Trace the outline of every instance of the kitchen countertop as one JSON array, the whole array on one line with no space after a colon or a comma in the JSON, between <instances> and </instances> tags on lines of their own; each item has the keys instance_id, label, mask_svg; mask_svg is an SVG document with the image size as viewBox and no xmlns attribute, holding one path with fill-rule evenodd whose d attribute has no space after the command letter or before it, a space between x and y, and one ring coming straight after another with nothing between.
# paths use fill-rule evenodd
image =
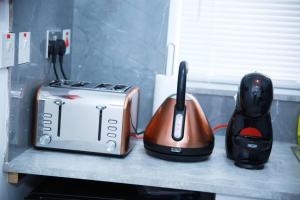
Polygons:
<instances>
[{"instance_id":1,"label":"kitchen countertop","mask_svg":"<svg viewBox=\"0 0 300 200\"><path fill-rule=\"evenodd\" d=\"M224 136L216 136L216 143L214 151L209 160L201 162L191 163L184 163L165 161L151 157L145 153L142 141L138 141L136 146L130 154L124 158L105 157L97 155L92 155L71 153L43 150L29 149L11 161L4 164L4 171L27 174L52 176L83 179L151 186L209 192L226 195L268 199L300 199L300 163L296 158L290 148L294 144L286 143L274 142L273 149L269 161L263 170L248 170L236 167L233 163L225 157Z\"/></svg>"}]
</instances>

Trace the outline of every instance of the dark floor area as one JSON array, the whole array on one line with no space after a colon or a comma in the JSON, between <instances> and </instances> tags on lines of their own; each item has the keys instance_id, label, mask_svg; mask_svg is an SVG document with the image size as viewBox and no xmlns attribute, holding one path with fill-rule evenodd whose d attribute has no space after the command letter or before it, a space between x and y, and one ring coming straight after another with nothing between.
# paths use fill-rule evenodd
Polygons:
<instances>
[{"instance_id":1,"label":"dark floor area","mask_svg":"<svg viewBox=\"0 0 300 200\"><path fill-rule=\"evenodd\" d=\"M148 200L215 200L215 194L189 191L169 189L153 187L139 186L133 185L112 183L91 181L74 179L57 178L51 177L47 177L44 181L27 196L24 200L139 200L143 199Z\"/></svg>"}]
</instances>

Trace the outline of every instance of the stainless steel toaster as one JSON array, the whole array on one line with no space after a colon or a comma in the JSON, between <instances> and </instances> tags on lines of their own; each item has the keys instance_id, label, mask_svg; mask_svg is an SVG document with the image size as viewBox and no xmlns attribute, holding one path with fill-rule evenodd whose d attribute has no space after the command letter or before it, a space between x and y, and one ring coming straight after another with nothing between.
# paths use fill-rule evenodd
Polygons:
<instances>
[{"instance_id":1,"label":"stainless steel toaster","mask_svg":"<svg viewBox=\"0 0 300 200\"><path fill-rule=\"evenodd\" d=\"M139 88L135 87L118 84L101 84L85 82L65 81L53 81L49 85L40 87L37 93L36 126L35 125L34 144L36 147L56 149L80 151L87 152L108 154L122 156L126 155L133 147L135 143L134 138L129 135L136 130L137 124L137 120L139 96Z\"/></svg>"}]
</instances>

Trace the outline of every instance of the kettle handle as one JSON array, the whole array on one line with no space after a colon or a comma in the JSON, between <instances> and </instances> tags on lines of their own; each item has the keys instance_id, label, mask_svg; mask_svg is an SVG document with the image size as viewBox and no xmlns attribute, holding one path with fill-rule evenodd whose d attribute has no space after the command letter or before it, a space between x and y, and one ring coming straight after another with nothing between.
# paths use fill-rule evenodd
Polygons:
<instances>
[{"instance_id":1,"label":"kettle handle","mask_svg":"<svg viewBox=\"0 0 300 200\"><path fill-rule=\"evenodd\" d=\"M176 103L175 107L177 111L183 111L185 107L185 101L186 87L187 69L187 62L185 61L183 61L180 63L178 76L177 89Z\"/></svg>"}]
</instances>

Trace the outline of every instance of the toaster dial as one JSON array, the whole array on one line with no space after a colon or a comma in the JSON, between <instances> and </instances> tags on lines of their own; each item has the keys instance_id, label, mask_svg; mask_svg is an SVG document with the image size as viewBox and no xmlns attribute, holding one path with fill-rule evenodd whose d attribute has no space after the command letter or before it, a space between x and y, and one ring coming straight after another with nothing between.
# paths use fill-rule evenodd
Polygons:
<instances>
[{"instance_id":1,"label":"toaster dial","mask_svg":"<svg viewBox=\"0 0 300 200\"><path fill-rule=\"evenodd\" d=\"M106 142L106 151L109 152L113 152L116 148L116 143L117 142L110 140Z\"/></svg>"},{"instance_id":2,"label":"toaster dial","mask_svg":"<svg viewBox=\"0 0 300 200\"><path fill-rule=\"evenodd\" d=\"M52 139L50 135L46 134L45 134L41 136L39 140L40 144L45 145L49 144L50 143Z\"/></svg>"}]
</instances>

